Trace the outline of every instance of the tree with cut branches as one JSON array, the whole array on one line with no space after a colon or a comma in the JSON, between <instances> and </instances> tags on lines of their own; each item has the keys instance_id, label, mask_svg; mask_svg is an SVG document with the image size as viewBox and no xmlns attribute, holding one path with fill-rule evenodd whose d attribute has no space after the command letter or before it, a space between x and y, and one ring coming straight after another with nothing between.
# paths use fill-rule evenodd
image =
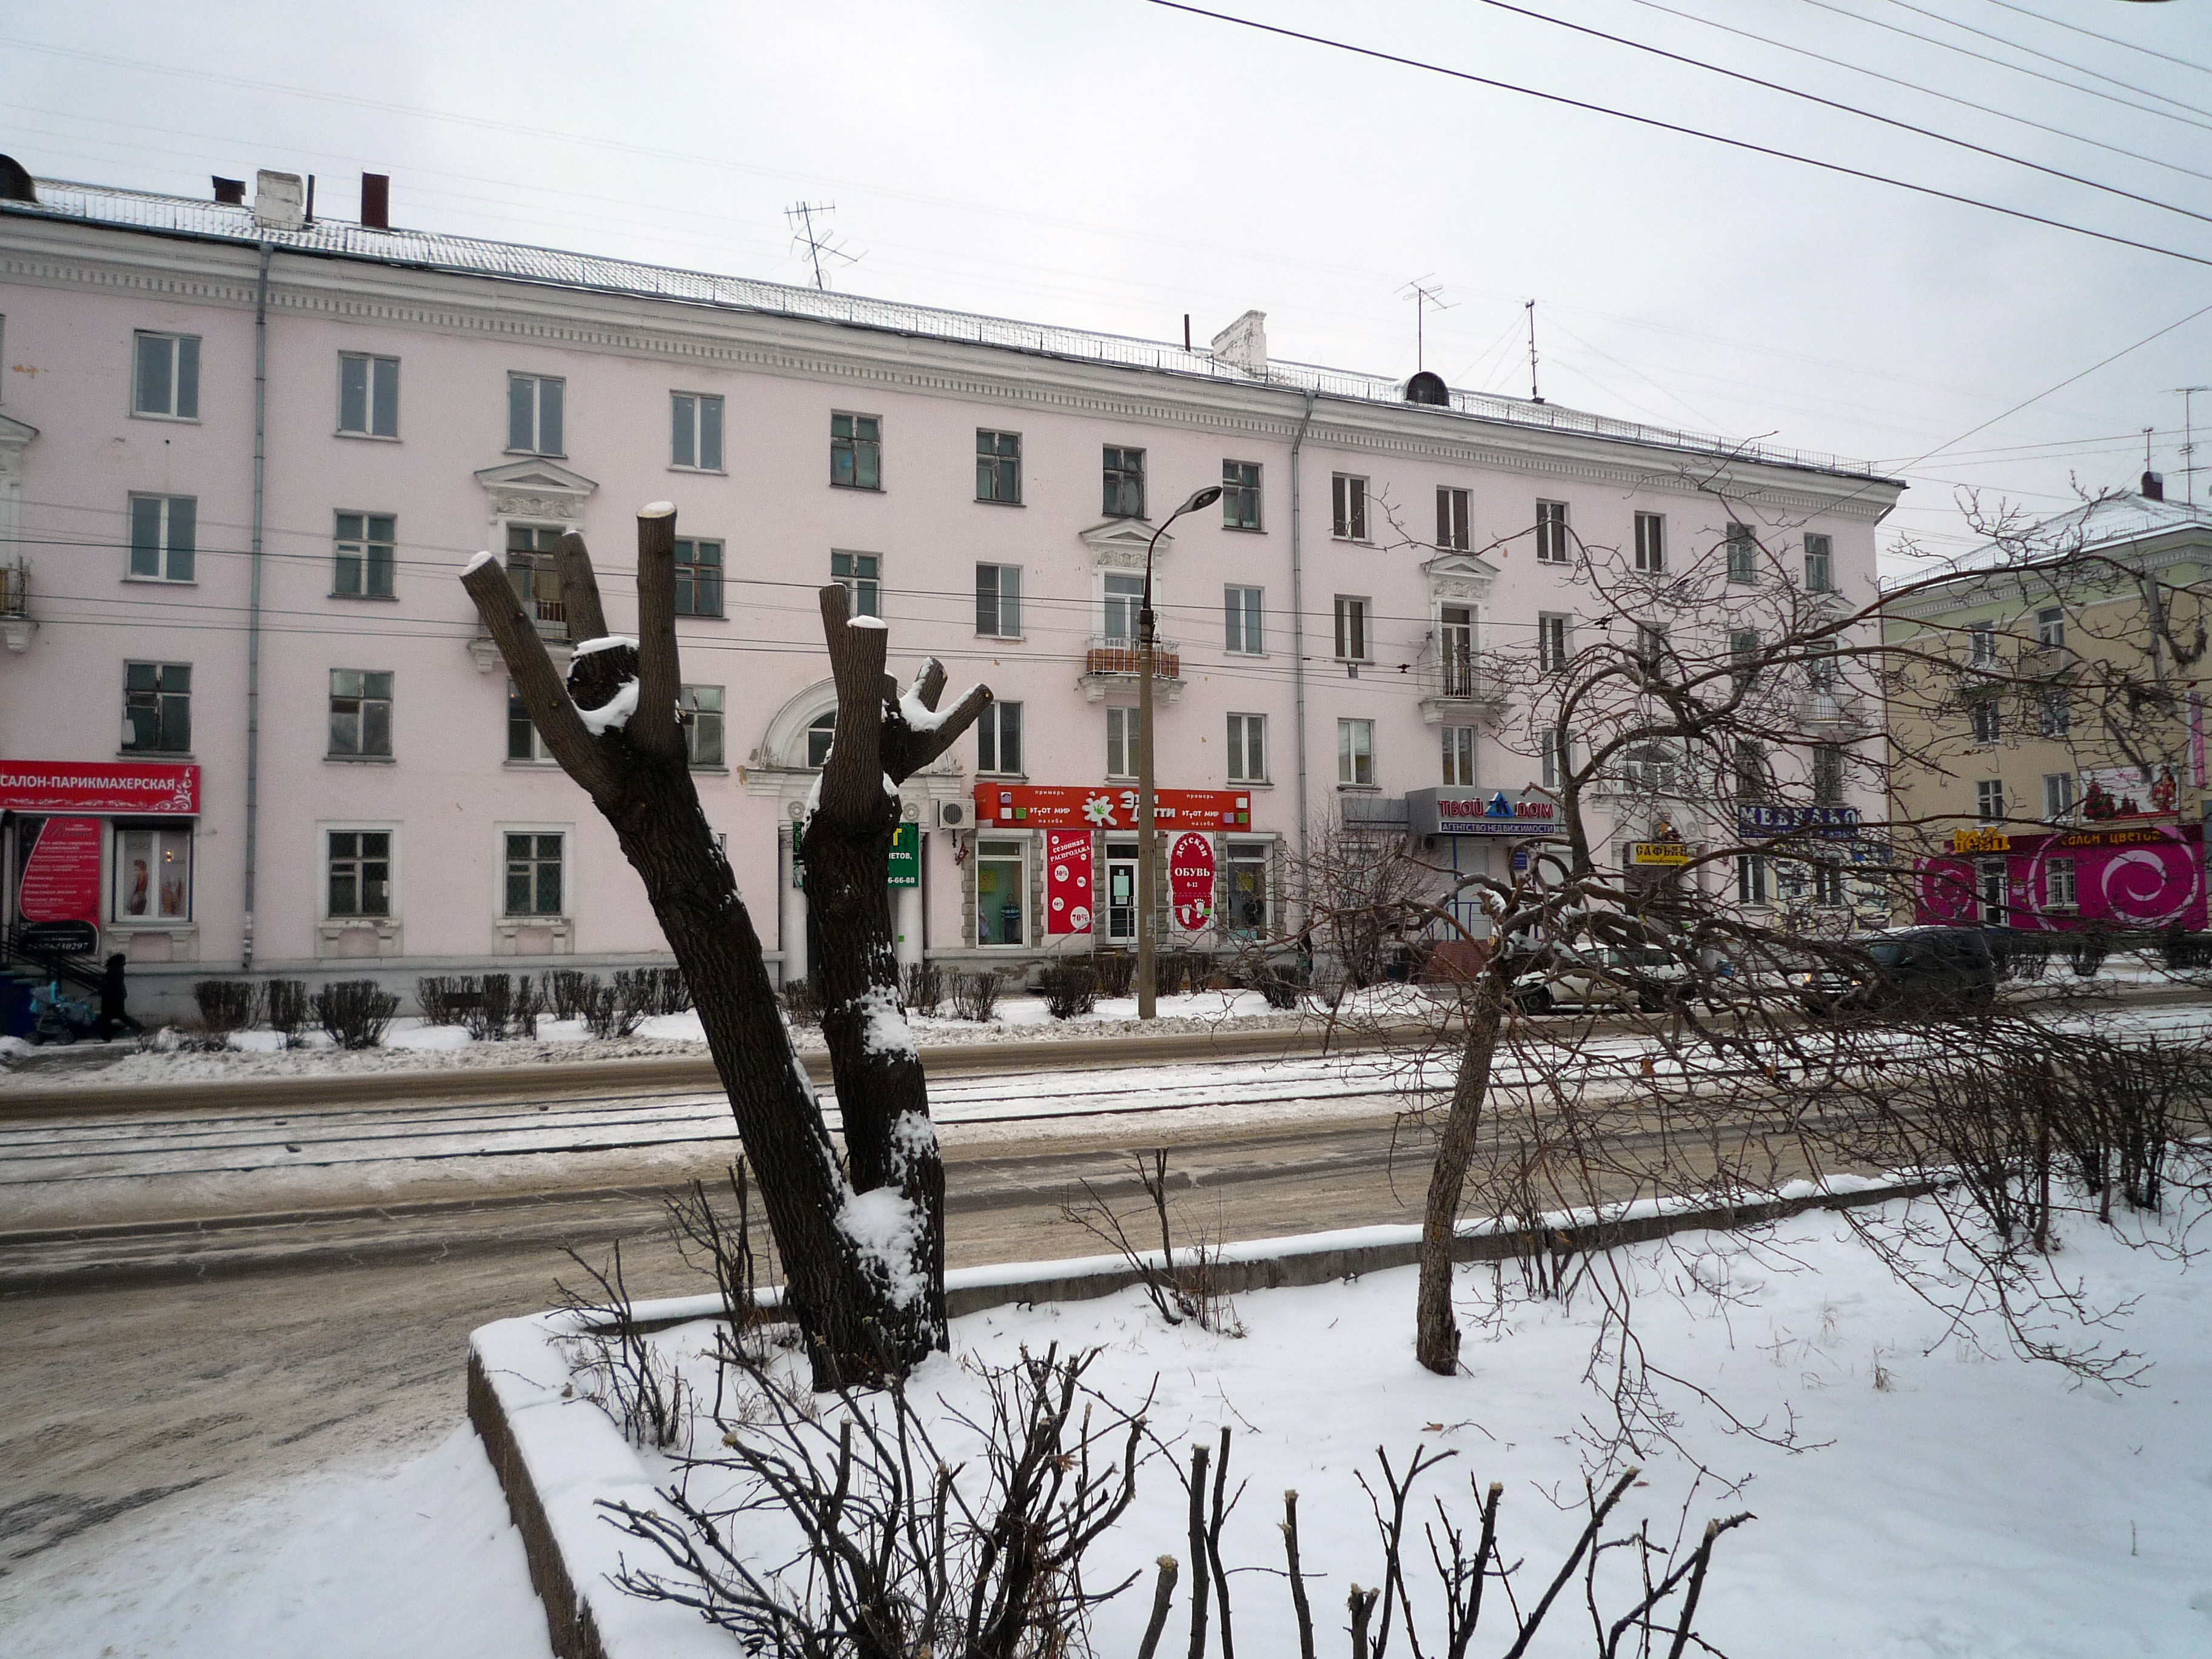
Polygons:
<instances>
[{"instance_id":1,"label":"tree with cut branches","mask_svg":"<svg viewBox=\"0 0 2212 1659\"><path fill-rule=\"evenodd\" d=\"M754 925L696 793L680 719L672 505L653 502L638 514L638 637L610 636L592 561L580 536L563 536L556 552L556 578L575 650L565 682L493 555L478 555L461 578L548 750L611 825L688 982L749 1158L785 1277L787 1307L804 1339L818 1388L851 1387L898 1376L946 1341L943 1299L943 1176L919 1060L903 1021L884 897L889 848L899 816L898 784L942 754L991 700L980 686L940 713L944 671L930 660L903 693L884 672L889 636L875 618L846 619L843 588L823 589L823 611L840 699L836 741L809 823L810 896L822 921L827 1036L847 1144L842 1161L781 1015Z\"/></svg>"}]
</instances>

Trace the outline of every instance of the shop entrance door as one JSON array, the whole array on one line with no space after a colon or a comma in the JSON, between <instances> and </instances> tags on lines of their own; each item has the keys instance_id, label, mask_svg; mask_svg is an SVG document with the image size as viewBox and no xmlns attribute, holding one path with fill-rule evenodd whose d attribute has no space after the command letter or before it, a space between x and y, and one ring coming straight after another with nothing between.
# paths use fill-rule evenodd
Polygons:
<instances>
[{"instance_id":1,"label":"shop entrance door","mask_svg":"<svg viewBox=\"0 0 2212 1659\"><path fill-rule=\"evenodd\" d=\"M1109 843L1107 849L1107 938L1109 943L1133 944L1137 939L1138 915L1136 899L1138 872L1138 850L1136 843Z\"/></svg>"}]
</instances>

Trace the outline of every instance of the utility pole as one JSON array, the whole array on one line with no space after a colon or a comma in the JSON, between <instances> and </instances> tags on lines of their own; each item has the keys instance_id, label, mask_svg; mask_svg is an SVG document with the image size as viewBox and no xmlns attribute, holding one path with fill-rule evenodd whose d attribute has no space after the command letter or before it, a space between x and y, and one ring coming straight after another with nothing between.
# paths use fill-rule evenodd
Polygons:
<instances>
[{"instance_id":1,"label":"utility pole","mask_svg":"<svg viewBox=\"0 0 2212 1659\"><path fill-rule=\"evenodd\" d=\"M2193 477L2194 469L2193 415L2193 396L2212 390L2202 385L2174 389L2174 395L2182 395L2185 399L2185 439L2181 449L2184 485L2182 499L2185 504L2194 507Z\"/></svg>"},{"instance_id":2,"label":"utility pole","mask_svg":"<svg viewBox=\"0 0 2212 1659\"><path fill-rule=\"evenodd\" d=\"M1543 402L1538 390L1538 356L1535 330L1535 301L1531 299L1524 303L1527 318L1531 387L1530 398L1532 403L1540 404Z\"/></svg>"}]
</instances>

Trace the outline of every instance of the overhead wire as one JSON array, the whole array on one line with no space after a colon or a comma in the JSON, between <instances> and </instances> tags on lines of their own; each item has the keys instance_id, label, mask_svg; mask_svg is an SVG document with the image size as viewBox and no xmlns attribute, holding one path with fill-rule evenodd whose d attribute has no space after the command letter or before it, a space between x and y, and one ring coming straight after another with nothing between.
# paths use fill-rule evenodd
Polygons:
<instances>
[{"instance_id":1,"label":"overhead wire","mask_svg":"<svg viewBox=\"0 0 2212 1659\"><path fill-rule=\"evenodd\" d=\"M2107 84L2157 100L2193 114L2212 118L2212 110L2192 105L2149 88L2104 74L2069 59L2047 53L2011 38L1969 24L1960 19L1926 9L1906 0L1888 0L1888 3L1913 14L2047 62L2065 67Z\"/></svg>"},{"instance_id":2,"label":"overhead wire","mask_svg":"<svg viewBox=\"0 0 2212 1659\"><path fill-rule=\"evenodd\" d=\"M2203 73L2212 74L2212 67L2142 45L2102 33L2062 19L2052 17L2017 4L2011 0L1988 0L1990 3L2046 24Z\"/></svg>"}]
</instances>

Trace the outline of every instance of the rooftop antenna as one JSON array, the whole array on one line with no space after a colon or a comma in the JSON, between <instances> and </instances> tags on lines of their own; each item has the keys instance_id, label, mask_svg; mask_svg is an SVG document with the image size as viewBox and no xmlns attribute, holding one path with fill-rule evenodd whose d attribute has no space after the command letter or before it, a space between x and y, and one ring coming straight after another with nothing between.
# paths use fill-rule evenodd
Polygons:
<instances>
[{"instance_id":1,"label":"rooftop antenna","mask_svg":"<svg viewBox=\"0 0 2212 1659\"><path fill-rule=\"evenodd\" d=\"M1535 301L1532 298L1524 303L1527 316L1531 386L1530 401L1540 404L1543 401L1538 391L1538 356L1535 331Z\"/></svg>"},{"instance_id":2,"label":"rooftop antenna","mask_svg":"<svg viewBox=\"0 0 2212 1659\"><path fill-rule=\"evenodd\" d=\"M1432 307L1438 310L1455 307L1442 299L1441 287L1432 286L1435 278L1431 274L1411 281L1399 290L1400 295L1413 298L1416 304L1417 331L1417 374L1425 369L1425 338L1424 322L1426 310Z\"/></svg>"},{"instance_id":3,"label":"rooftop antenna","mask_svg":"<svg viewBox=\"0 0 2212 1659\"><path fill-rule=\"evenodd\" d=\"M2212 390L2202 385L2173 389L2174 393L2185 398L2185 440L2180 451L2183 460L2184 482L2183 500L2185 504L2194 505L2193 480L2193 455L2194 450L2192 411L2193 396Z\"/></svg>"},{"instance_id":4,"label":"rooftop antenna","mask_svg":"<svg viewBox=\"0 0 2212 1659\"><path fill-rule=\"evenodd\" d=\"M785 210L786 218L793 224L794 246L803 247L812 268L815 287L826 292L828 286L823 267L824 258L856 264L860 256L848 252L834 244L828 228L828 217L836 211L836 204L812 204L802 201ZM815 221L817 215L824 222L817 233Z\"/></svg>"}]
</instances>

